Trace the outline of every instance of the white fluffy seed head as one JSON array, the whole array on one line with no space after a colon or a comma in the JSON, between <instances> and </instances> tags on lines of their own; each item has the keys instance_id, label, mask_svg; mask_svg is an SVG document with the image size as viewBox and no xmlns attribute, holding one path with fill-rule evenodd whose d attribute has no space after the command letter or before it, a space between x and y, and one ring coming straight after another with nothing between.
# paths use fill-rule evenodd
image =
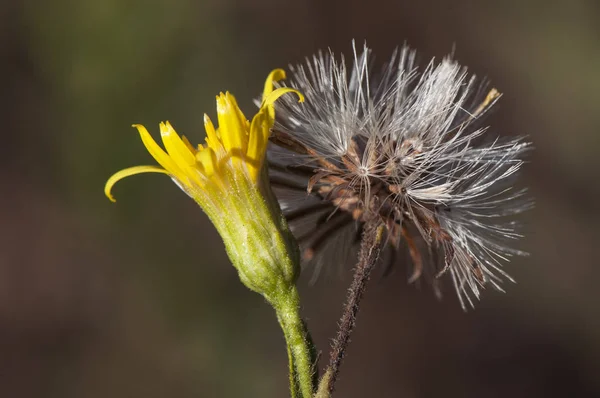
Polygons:
<instances>
[{"instance_id":1,"label":"white fluffy seed head","mask_svg":"<svg viewBox=\"0 0 600 398\"><path fill-rule=\"evenodd\" d=\"M312 202L302 215L303 205L284 194L281 198L287 213L294 213L291 224L312 213L312 205L328 216L314 220L313 238L307 233L306 245L312 255L330 237L348 227L359 228L370 217L380 217L387 227L390 250L402 250L406 245L414 263L413 280L424 274L435 275L450 274L462 306L473 305L473 298L478 299L482 289L487 283L499 289L502 279L512 280L500 267L511 255L524 253L510 248L509 241L518 238L512 216L530 207L531 203L524 195L526 191L513 189L514 177L523 164L522 155L531 146L521 139L486 140L486 128L478 128L481 118L500 96L495 89L485 93L463 67L449 57L438 63L432 61L421 72L415 64L415 52L405 47L396 52L378 74L371 72L370 50L365 46L359 53L353 44L353 63L321 51L302 65L292 66L287 84L301 91L306 97L305 104L298 105L293 99L284 97L279 103L273 141L283 147L270 150L272 178L276 188L309 189ZM417 254L418 245L411 236L417 236L435 255ZM327 230L334 218L339 218L337 227Z\"/></svg>"}]
</instances>

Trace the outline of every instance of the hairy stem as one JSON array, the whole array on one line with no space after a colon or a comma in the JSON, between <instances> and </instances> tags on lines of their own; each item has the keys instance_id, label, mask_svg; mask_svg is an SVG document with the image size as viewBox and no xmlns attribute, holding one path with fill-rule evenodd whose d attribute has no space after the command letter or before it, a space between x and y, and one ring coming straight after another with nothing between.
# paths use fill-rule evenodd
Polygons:
<instances>
[{"instance_id":1,"label":"hairy stem","mask_svg":"<svg viewBox=\"0 0 600 398\"><path fill-rule=\"evenodd\" d=\"M333 393L340 366L345 355L346 350L350 340L350 336L355 326L358 311L361 300L363 296L372 271L378 259L382 247L383 225L377 220L367 222L364 228L359 254L358 262L354 271L354 275L342 316L340 320L338 332L333 344L327 373L328 377L327 381L329 393Z\"/></svg>"},{"instance_id":2,"label":"hairy stem","mask_svg":"<svg viewBox=\"0 0 600 398\"><path fill-rule=\"evenodd\" d=\"M315 393L314 398L330 398L331 396L329 389L329 387L331 380L332 375L331 370L332 369L327 369L326 373L323 376L318 386L317 392Z\"/></svg>"},{"instance_id":3,"label":"hairy stem","mask_svg":"<svg viewBox=\"0 0 600 398\"><path fill-rule=\"evenodd\" d=\"M291 398L298 398L299 390L296 373L294 359L293 354L290 347L286 336L286 341L288 357L289 365L289 378L290 392Z\"/></svg>"},{"instance_id":4,"label":"hairy stem","mask_svg":"<svg viewBox=\"0 0 600 398\"><path fill-rule=\"evenodd\" d=\"M292 397L296 398L312 398L315 388L313 381L313 370L314 360L311 348L311 340L308 332L299 314L299 297L295 286L292 290L281 296L274 306L277 313L277 316L285 336L289 358L290 372L290 385Z\"/></svg>"}]
</instances>

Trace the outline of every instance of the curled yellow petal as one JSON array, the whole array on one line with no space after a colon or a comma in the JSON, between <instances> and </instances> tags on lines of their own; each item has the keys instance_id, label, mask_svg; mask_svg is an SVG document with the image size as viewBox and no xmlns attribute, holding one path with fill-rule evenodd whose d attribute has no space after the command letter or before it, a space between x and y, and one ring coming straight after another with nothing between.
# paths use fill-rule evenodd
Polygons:
<instances>
[{"instance_id":1,"label":"curled yellow petal","mask_svg":"<svg viewBox=\"0 0 600 398\"><path fill-rule=\"evenodd\" d=\"M124 169L119 171L111 176L107 181L105 185L104 192L108 199L113 202L116 202L115 198L112 196L111 192L114 185L119 181L127 177L138 174L145 173L157 173L170 174L167 170L156 166L144 165L142 166L136 166Z\"/></svg>"},{"instance_id":2,"label":"curled yellow petal","mask_svg":"<svg viewBox=\"0 0 600 398\"><path fill-rule=\"evenodd\" d=\"M278 98L287 93L295 93L299 98L300 103L304 102L304 96L297 90L292 88L286 87L282 87L270 92L267 96L263 97L261 107L272 105Z\"/></svg>"},{"instance_id":3,"label":"curled yellow petal","mask_svg":"<svg viewBox=\"0 0 600 398\"><path fill-rule=\"evenodd\" d=\"M282 80L286 78L286 74L284 70L282 69L274 69L268 76L265 82L262 99L266 98L273 90L273 83Z\"/></svg>"}]
</instances>

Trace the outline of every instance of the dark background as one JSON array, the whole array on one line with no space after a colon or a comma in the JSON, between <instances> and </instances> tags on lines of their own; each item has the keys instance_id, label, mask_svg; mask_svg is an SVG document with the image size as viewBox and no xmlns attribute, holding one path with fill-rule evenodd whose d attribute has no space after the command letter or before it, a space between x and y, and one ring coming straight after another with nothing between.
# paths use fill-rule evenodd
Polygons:
<instances>
[{"instance_id":1,"label":"dark background","mask_svg":"<svg viewBox=\"0 0 600 398\"><path fill-rule=\"evenodd\" d=\"M339 384L338 397L600 397L600 321L598 241L600 94L600 4L596 1L356 1L221 1L27 0L2 3L0 10L1 135L0 156L0 396L8 398L49 397L283 397L288 394L285 346L273 314L261 297L243 288L206 216L164 176L147 175L128 180L117 187L118 204L112 204L101 193L108 175L127 166L153 163L130 124L143 123L156 135L159 121L168 120L198 143L203 137L202 113L215 116L214 95L223 90L234 92L248 115L254 110L251 99L260 93L266 73L325 48L349 54L351 39L366 40L382 63L397 45L406 42L418 50L422 62L448 54L456 44L455 58L480 77L488 77L504 95L490 119L492 135L528 135L535 147L520 181L536 197L537 207L522 217L527 237L519 245L532 256L515 260L506 267L519 283L507 286L508 294L487 291L477 310L463 313L452 294L439 303L429 289L405 284L408 271L401 267L387 279L375 278L367 295ZM310 287L305 276L300 282L304 315L326 360L350 273L333 271Z\"/></svg>"}]
</instances>

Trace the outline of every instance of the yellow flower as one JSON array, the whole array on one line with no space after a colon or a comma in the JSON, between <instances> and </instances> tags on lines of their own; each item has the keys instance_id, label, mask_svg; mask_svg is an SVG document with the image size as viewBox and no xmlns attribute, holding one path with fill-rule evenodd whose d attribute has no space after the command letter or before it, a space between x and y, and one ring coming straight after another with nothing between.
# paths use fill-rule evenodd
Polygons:
<instances>
[{"instance_id":1,"label":"yellow flower","mask_svg":"<svg viewBox=\"0 0 600 398\"><path fill-rule=\"evenodd\" d=\"M274 101L286 93L295 93L303 102L303 96L296 90L285 87L274 89L273 83L285 78L285 72L279 68L270 73L265 83L261 105L256 115L249 122L241 111L233 95L227 92L216 97L219 127L215 128L208 115L204 116L206 142L195 147L183 136L179 136L168 122L160 124L161 138L166 151L155 142L143 125L135 125L146 148L160 166L136 166L119 171L109 178L105 186L105 194L111 201L115 201L111 193L113 186L123 178L142 173L163 173L169 175L177 185L198 203L209 217L223 238L228 254L239 273L242 282L251 289L261 293L271 301L277 300L280 289L295 282L298 271L297 246L269 186L264 165L269 134L275 119Z\"/></svg>"},{"instance_id":2,"label":"yellow flower","mask_svg":"<svg viewBox=\"0 0 600 398\"><path fill-rule=\"evenodd\" d=\"M116 201L111 193L113 187L119 180L132 175L151 172L168 174L192 197L215 194L214 190L227 190L228 178L247 178L256 185L260 175L265 156L269 134L274 122L274 114L273 103L283 94L293 92L297 94L302 102L304 97L296 90L289 88L280 88L273 90L273 82L286 78L282 69L275 69L267 78L263 93L262 103L258 112L253 118L252 122L248 121L238 106L234 96L228 92L219 94L216 98L219 127L217 130L208 116L204 114L204 123L207 137L205 145L192 146L185 136L180 137L168 121L160 124L160 133L166 152L156 143L144 126L137 124L132 125L139 131L143 143L148 151L161 166L136 166L119 171L109 178L105 186L105 194L112 202Z\"/></svg>"}]
</instances>

